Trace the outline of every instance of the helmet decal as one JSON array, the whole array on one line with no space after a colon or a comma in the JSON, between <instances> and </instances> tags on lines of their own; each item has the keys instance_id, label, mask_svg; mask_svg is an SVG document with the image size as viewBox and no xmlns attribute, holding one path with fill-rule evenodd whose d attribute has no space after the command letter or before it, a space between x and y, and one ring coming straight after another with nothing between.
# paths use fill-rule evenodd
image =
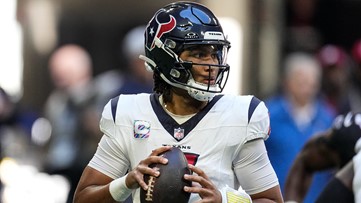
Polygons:
<instances>
[{"instance_id":1,"label":"helmet decal","mask_svg":"<svg viewBox=\"0 0 361 203\"><path fill-rule=\"evenodd\" d=\"M222 32L207 31L206 33L205 31L204 38L204 39L217 40L225 40L225 38Z\"/></svg>"},{"instance_id":2,"label":"helmet decal","mask_svg":"<svg viewBox=\"0 0 361 203\"><path fill-rule=\"evenodd\" d=\"M161 39L162 35L171 31L175 28L176 24L176 19L171 15L169 15L170 19L168 22L159 22L158 16L163 13L165 13L164 11L160 11L154 16L155 20L153 24L149 23L147 27L146 32L148 33L146 36L146 45L147 49L152 50L155 46L155 38Z\"/></svg>"}]
</instances>

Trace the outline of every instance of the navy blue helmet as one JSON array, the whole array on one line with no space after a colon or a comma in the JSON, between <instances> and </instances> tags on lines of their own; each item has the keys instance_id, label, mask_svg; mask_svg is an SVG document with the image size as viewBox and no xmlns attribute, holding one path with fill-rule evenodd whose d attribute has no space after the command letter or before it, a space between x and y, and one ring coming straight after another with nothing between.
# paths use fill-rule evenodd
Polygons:
<instances>
[{"instance_id":1,"label":"navy blue helmet","mask_svg":"<svg viewBox=\"0 0 361 203\"><path fill-rule=\"evenodd\" d=\"M192 2L178 2L167 5L159 10L158 10L148 24L145 31L145 52L146 56L140 56L145 61L146 66L154 71L159 71L160 75L164 81L173 86L187 90L190 95L196 99L203 101L209 100L213 98L214 94L222 92L227 80L229 72L229 66L226 62L228 51L230 47L230 42L226 39L221 26L216 16L206 7L200 4ZM208 45L213 46L217 53L218 65L204 64L197 64L187 61L183 61L179 58L179 54L186 49L199 45ZM219 68L218 76L215 85L196 83L193 79L190 70L195 65L207 65L211 68Z\"/></svg>"}]
</instances>

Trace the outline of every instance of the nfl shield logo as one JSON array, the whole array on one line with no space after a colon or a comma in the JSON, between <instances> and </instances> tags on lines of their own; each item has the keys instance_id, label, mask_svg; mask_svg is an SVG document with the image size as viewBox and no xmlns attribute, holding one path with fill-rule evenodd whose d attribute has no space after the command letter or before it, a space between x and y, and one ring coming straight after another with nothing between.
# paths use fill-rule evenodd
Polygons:
<instances>
[{"instance_id":1,"label":"nfl shield logo","mask_svg":"<svg viewBox=\"0 0 361 203\"><path fill-rule=\"evenodd\" d=\"M180 128L176 128L178 129L174 129L174 138L177 138L175 139L180 140L184 138L184 129Z\"/></svg>"}]
</instances>

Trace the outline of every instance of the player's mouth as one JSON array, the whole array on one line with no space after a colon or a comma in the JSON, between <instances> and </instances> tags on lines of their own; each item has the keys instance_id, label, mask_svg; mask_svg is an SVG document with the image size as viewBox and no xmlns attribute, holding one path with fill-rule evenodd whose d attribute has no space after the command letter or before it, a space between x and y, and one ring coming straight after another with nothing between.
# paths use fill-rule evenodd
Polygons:
<instances>
[{"instance_id":1,"label":"player's mouth","mask_svg":"<svg viewBox=\"0 0 361 203\"><path fill-rule=\"evenodd\" d=\"M215 84L215 80L204 80L204 84L214 85Z\"/></svg>"},{"instance_id":2,"label":"player's mouth","mask_svg":"<svg viewBox=\"0 0 361 203\"><path fill-rule=\"evenodd\" d=\"M205 84L210 85L214 85L216 82L216 78L214 77L210 77L206 76L208 77L204 78L202 82Z\"/></svg>"}]
</instances>

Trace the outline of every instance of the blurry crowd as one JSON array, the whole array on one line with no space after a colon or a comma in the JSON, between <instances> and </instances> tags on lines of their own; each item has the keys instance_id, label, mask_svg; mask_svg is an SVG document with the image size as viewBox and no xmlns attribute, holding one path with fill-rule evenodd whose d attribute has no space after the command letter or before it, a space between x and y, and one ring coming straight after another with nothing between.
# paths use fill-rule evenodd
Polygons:
<instances>
[{"instance_id":1,"label":"blurry crowd","mask_svg":"<svg viewBox=\"0 0 361 203\"><path fill-rule=\"evenodd\" d=\"M266 104L270 111L271 127L271 132L270 137L266 142L267 147L270 160L274 167L279 179L282 190L284 191L286 179L293 162L298 154L309 139L317 134L327 130L331 127L334 119L337 115L344 114L348 112L360 112L361 80L361 56L359 50L361 50L361 44L358 40L352 49L348 52L338 45L332 44L327 44L323 46L316 52L297 51L288 53L283 61L280 89L277 93L266 99ZM314 202L326 184L334 174L335 170L331 169L316 174L308 191L305 202Z\"/></svg>"},{"instance_id":2,"label":"blurry crowd","mask_svg":"<svg viewBox=\"0 0 361 203\"><path fill-rule=\"evenodd\" d=\"M304 146L312 137L330 130L336 116L345 115L349 112L361 112L361 39L354 39L351 46L344 45L328 42L318 29L316 25L317 21L315 14L318 0L292 0L288 2L288 9L286 27L286 35L284 39L284 47L281 59L279 87L277 91L265 99L266 104L269 109L271 122L271 132L266 144L269 158L278 176L282 192L286 191L286 181L288 177L291 167ZM317 198L338 169L335 167L330 169L318 171L313 178L307 191L303 191L306 195L303 202L316 202Z\"/></svg>"},{"instance_id":3,"label":"blurry crowd","mask_svg":"<svg viewBox=\"0 0 361 203\"><path fill-rule=\"evenodd\" d=\"M35 184L24 184L30 187L24 188L23 178L17 180L8 170L19 171L19 165L25 165L31 175L35 173L61 184L49 184L47 189L56 188L57 194L48 193L51 197L42 201L37 198L37 202L72 202L72 196L81 173L95 151L101 134L98 125L103 106L113 97L122 93L131 93L152 92L152 74L147 72L142 61L137 58L143 51L143 39L144 26L133 28L125 38L122 45L126 60L123 67L103 73L94 77L91 57L85 49L75 44L68 44L58 47L49 58L49 71L54 87L46 102L43 112L33 112L17 107L17 102L12 100L4 90L0 89L0 116L1 162L0 171L2 199L21 198L17 195L11 195L15 189L30 193ZM284 191L287 175L295 158L307 141L316 134L330 128L335 116L349 112L361 112L361 40L355 40L352 46L348 48L341 45L322 42L322 37L312 23L313 5L308 1L296 1L292 7L296 9L293 18L287 23L288 35L284 43L286 47L282 57L280 71L281 78L279 88L274 94L265 99L266 104L270 111L271 133L266 145L271 162L278 176L282 191ZM333 169L317 173L304 202L313 202L334 173ZM60 194L66 194L56 200L52 200Z\"/></svg>"},{"instance_id":4,"label":"blurry crowd","mask_svg":"<svg viewBox=\"0 0 361 203\"><path fill-rule=\"evenodd\" d=\"M125 56L124 67L114 70L108 71L96 76L93 75L93 69L92 58L86 49L76 44L65 44L58 47L51 55L48 62L50 77L54 87L46 101L42 112L28 112L17 107L17 103L2 89L0 89L0 112L1 164L0 170L1 178L1 202L64 202L71 203L73 195L82 172L95 152L99 140L102 135L99 129L99 121L103 108L108 101L119 94L132 94L146 92L152 92L152 73L147 72L142 61L138 59L139 54L143 54L144 50L143 42L144 26L140 26L131 30L125 37L121 46ZM26 195L16 195L20 193L32 194L33 198ZM28 177L22 177L17 173L28 174ZM47 180L47 184L39 180ZM44 177L35 180L34 177Z\"/></svg>"}]
</instances>

